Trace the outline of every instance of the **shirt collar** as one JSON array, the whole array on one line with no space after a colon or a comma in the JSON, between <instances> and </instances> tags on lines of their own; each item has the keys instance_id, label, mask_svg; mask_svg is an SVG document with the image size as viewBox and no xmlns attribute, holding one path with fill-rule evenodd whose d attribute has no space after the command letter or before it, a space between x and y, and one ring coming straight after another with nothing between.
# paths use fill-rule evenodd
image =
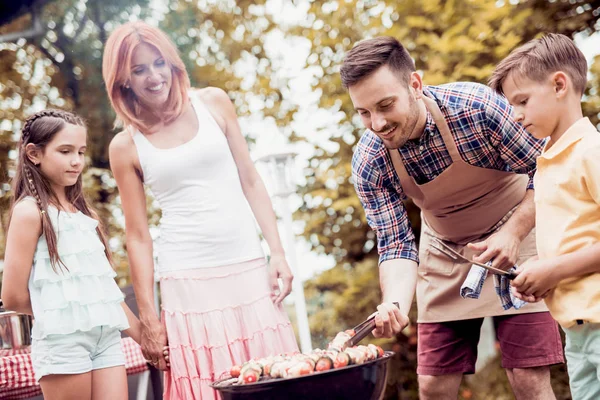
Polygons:
<instances>
[{"instance_id":1,"label":"shirt collar","mask_svg":"<svg viewBox=\"0 0 600 400\"><path fill-rule=\"evenodd\" d=\"M574 144L583 138L587 131L591 129L595 129L589 118L585 117L578 120L565 131L561 137L548 149L549 139L545 144L540 157L546 159L551 159L557 156Z\"/></svg>"}]
</instances>

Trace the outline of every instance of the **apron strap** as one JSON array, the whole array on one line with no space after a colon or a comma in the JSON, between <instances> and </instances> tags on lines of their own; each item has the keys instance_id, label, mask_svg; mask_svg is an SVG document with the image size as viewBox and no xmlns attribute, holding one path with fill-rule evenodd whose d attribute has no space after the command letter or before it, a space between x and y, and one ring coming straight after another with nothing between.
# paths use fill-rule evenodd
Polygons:
<instances>
[{"instance_id":1,"label":"apron strap","mask_svg":"<svg viewBox=\"0 0 600 400\"><path fill-rule=\"evenodd\" d=\"M457 147L448 125L436 101L427 97L428 96L423 95L423 100L427 108L431 114L435 123L439 130L445 145L451 157L453 162L457 162L462 161Z\"/></svg>"},{"instance_id":2,"label":"apron strap","mask_svg":"<svg viewBox=\"0 0 600 400\"><path fill-rule=\"evenodd\" d=\"M426 107L432 115L434 121L439 130L445 145L451 157L453 162L459 162L463 160L460 157L459 152L448 125L440 109L435 100L431 99L424 95L422 96ZM408 173L402 160L400 153L398 149L390 149L388 152L397 175L401 183L404 182L408 182L413 179ZM418 184L414 186L418 188Z\"/></svg>"}]
</instances>

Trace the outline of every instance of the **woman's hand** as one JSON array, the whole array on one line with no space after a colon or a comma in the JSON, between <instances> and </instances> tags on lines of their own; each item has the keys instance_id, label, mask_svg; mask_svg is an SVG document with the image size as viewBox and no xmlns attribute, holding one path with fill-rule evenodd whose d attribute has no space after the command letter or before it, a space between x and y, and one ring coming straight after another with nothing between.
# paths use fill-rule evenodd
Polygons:
<instances>
[{"instance_id":1,"label":"woman's hand","mask_svg":"<svg viewBox=\"0 0 600 400\"><path fill-rule=\"evenodd\" d=\"M293 275L289 267L284 254L272 254L270 258L269 267L269 278L272 291L271 294L271 298L275 304L280 304L287 295L291 292L292 288ZM282 279L283 286L280 290L278 279Z\"/></svg>"},{"instance_id":2,"label":"woman's hand","mask_svg":"<svg viewBox=\"0 0 600 400\"><path fill-rule=\"evenodd\" d=\"M167 336L165 327L158 318L153 318L148 320L142 320L141 341L142 352L146 360L158 369L165 370L169 368L168 357L165 357L165 349L167 346Z\"/></svg>"}]
</instances>

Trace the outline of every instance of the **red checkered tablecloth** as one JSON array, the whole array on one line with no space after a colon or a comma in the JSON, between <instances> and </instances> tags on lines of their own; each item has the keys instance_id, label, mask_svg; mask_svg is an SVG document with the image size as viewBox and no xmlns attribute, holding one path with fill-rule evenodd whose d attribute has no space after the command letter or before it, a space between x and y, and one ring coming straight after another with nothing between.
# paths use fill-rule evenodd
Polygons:
<instances>
[{"instance_id":1,"label":"red checkered tablecloth","mask_svg":"<svg viewBox=\"0 0 600 400\"><path fill-rule=\"evenodd\" d=\"M0 357L0 399L24 399L42 394L40 387L35 381L31 360L29 352L24 352L17 350L11 355ZM126 369L128 375L136 374L148 370L148 366L142 354L140 346L130 338L123 338L121 342L123 351L126 359Z\"/></svg>"}]
</instances>

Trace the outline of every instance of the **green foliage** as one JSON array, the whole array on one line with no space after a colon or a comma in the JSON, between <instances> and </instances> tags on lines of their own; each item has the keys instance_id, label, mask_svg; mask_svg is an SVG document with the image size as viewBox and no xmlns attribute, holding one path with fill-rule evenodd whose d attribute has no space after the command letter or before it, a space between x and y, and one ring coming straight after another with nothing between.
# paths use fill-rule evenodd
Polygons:
<instances>
[{"instance_id":1,"label":"green foliage","mask_svg":"<svg viewBox=\"0 0 600 400\"><path fill-rule=\"evenodd\" d=\"M356 197L351 180L351 155L363 129L346 92L341 86L339 70L344 55L358 40L383 35L395 36L408 48L426 84L432 85L464 80L485 83L497 63L517 46L545 32L557 32L569 35L578 32L591 32L597 24L600 2L536 1L407 0L401 2L391 1L348 0L344 1L312 1L306 22L291 32L309 39L313 46L306 65L315 71L314 90L320 94L319 106L340 117L335 130L328 126L322 127L322 136L332 136L327 146L315 145L315 154L306 170L307 184L302 190L303 205L295 216L305 222L305 236L315 251L335 256L338 265L307 284L307 297L310 304L312 331L322 337L330 337L340 330L354 325L358 315L363 318L374 310L379 302L377 257L375 235L367 225L363 210ZM598 122L600 60L596 59L584 107L585 113ZM414 370L415 360L408 359L407 346L399 347L406 363L413 363L409 369L404 363L392 380L402 380L408 370ZM420 225L419 210L409 201L407 207L413 229L418 237ZM416 394L409 391L403 394L390 388L387 395L396 398L416 398ZM332 143L335 151L326 151ZM407 340L401 334L397 340Z\"/></svg>"},{"instance_id":2,"label":"green foliage","mask_svg":"<svg viewBox=\"0 0 600 400\"><path fill-rule=\"evenodd\" d=\"M323 346L337 331L351 327L374 311L380 300L375 236L367 225L364 213L352 186L350 163L353 147L362 133L361 124L340 81L339 68L344 55L358 40L379 35L392 35L401 40L410 51L427 85L459 80L485 81L497 62L518 45L544 32L559 32L571 35L577 32L593 32L597 27L600 0L523 0L519 1L441 0L305 0L309 5L308 17L298 26L289 28L286 34L304 37L312 43L306 67L314 73L313 88L320 97L318 107L337 118L337 127L324 126L316 133L329 138L334 152L315 144L315 154L305 171L307 185L299 191L304 201L295 218L305 223L304 235L315 251L335 257L338 265L305 284L312 332L317 346ZM194 86L219 86L229 93L241 115L272 117L289 133L295 110L294 94L286 81L276 78L278 70L285 66L270 56L264 44L268 36L286 28L278 25L265 6L266 0L169 0L162 11L149 8L149 0L59 0L48 3L41 17L47 32L39 38L0 44L0 259L2 255L8 213L9 183L13 168L15 145L23 119L40 108L51 107L71 109L86 118L89 128L89 168L86 174L86 192L106 223L115 252L120 285L129 283L120 202L114 181L108 169L107 148L113 134L114 114L110 108L101 77L102 46L112 29L131 18L154 19L169 34L180 50ZM413 328L393 341L380 343L399 352L393 362L395 374L390 377L386 398L416 398L414 371L416 342ZM600 123L600 56L591 68L592 77L586 93L584 111L596 123ZM0 33L26 29L31 22L27 15L0 27ZM152 198L147 199L151 227L156 227L160 215ZM418 210L410 201L407 206L414 230L418 234L420 223ZM252 65L252 73L240 73L238 68L245 64ZM305 140L292 133L292 140Z\"/></svg>"},{"instance_id":3,"label":"green foliage","mask_svg":"<svg viewBox=\"0 0 600 400\"><path fill-rule=\"evenodd\" d=\"M242 1L232 2L210 1L170 1L166 10L149 9L149 1L117 0L98 1L80 0L61 0L48 3L41 14L46 31L41 37L0 45L0 189L0 238L3 238L7 222L10 195L9 184L14 167L15 147L23 120L36 111L48 107L69 109L84 117L88 125L89 168L85 175L86 193L98 211L108 231L114 253L119 285L130 283L124 238L123 218L115 182L109 170L107 151L110 141L116 132L113 128L114 117L105 90L101 72L101 60L104 42L114 28L131 19L153 20L168 33L176 44L188 69L193 85L197 87L216 86L227 90L241 114L249 114L248 103L251 99L262 106L253 112L290 120L292 110L283 111L279 90L270 81L273 66L264 49L263 39L274 26L272 18L264 8L264 1ZM29 27L30 17L26 15L0 28L0 33L24 30ZM253 79L246 80L234 70L240 62L251 62L257 66ZM147 201L150 226L155 229L161 216L150 196ZM4 240L0 240L0 260L3 254Z\"/></svg>"}]
</instances>

